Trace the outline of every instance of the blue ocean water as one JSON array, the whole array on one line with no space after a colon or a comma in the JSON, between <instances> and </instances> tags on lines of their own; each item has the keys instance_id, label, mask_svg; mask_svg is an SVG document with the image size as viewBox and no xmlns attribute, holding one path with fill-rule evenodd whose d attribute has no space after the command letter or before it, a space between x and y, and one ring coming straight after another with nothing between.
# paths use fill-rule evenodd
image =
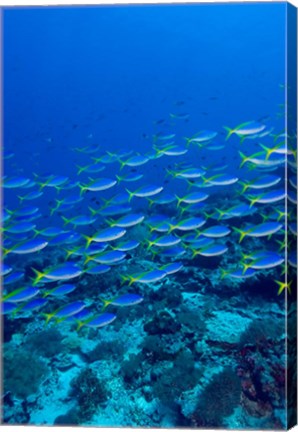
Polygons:
<instances>
[{"instance_id":1,"label":"blue ocean water","mask_svg":"<svg viewBox=\"0 0 298 432\"><path fill-rule=\"evenodd\" d=\"M287 213L296 200L296 164L295 139L285 130L286 46L286 3L260 4L141 5L137 6L10 8L3 9L4 199L3 225L4 289L4 422L20 424L68 424L104 426L207 427L279 429L286 427L285 406L284 308L285 294L293 292L284 277L285 161L289 157L289 189L292 193ZM295 272L295 257L289 253L290 271ZM288 226L296 233L294 214Z\"/></svg>"}]
</instances>

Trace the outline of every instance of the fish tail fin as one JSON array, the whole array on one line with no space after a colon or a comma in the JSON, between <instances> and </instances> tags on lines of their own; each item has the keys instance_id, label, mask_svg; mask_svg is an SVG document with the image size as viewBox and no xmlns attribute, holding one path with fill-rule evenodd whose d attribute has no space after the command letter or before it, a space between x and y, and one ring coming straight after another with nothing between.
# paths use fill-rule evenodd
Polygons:
<instances>
[{"instance_id":1,"label":"fish tail fin","mask_svg":"<svg viewBox=\"0 0 298 432\"><path fill-rule=\"evenodd\" d=\"M176 194L175 196L177 200L176 208L177 206L177 208L180 207L181 203L183 200L183 198L179 198L178 194L177 196Z\"/></svg>"},{"instance_id":2,"label":"fish tail fin","mask_svg":"<svg viewBox=\"0 0 298 432\"><path fill-rule=\"evenodd\" d=\"M243 267L242 275L243 274L247 273L246 272L250 267L251 263L245 263L241 262L241 263Z\"/></svg>"},{"instance_id":3,"label":"fish tail fin","mask_svg":"<svg viewBox=\"0 0 298 432\"><path fill-rule=\"evenodd\" d=\"M93 237L90 237L86 235L83 235L83 236L86 240L86 248L88 248L93 240Z\"/></svg>"},{"instance_id":4,"label":"fish tail fin","mask_svg":"<svg viewBox=\"0 0 298 432\"><path fill-rule=\"evenodd\" d=\"M43 189L46 185L46 183L39 182L35 182L39 185L39 191L42 191Z\"/></svg>"},{"instance_id":5,"label":"fish tail fin","mask_svg":"<svg viewBox=\"0 0 298 432\"><path fill-rule=\"evenodd\" d=\"M255 170L257 168L255 164L253 163L252 163L248 165L248 170L251 171Z\"/></svg>"},{"instance_id":6,"label":"fish tail fin","mask_svg":"<svg viewBox=\"0 0 298 432\"><path fill-rule=\"evenodd\" d=\"M41 315L45 317L45 322L47 325L52 318L53 318L54 314L52 313L42 313L43 314Z\"/></svg>"},{"instance_id":7,"label":"fish tail fin","mask_svg":"<svg viewBox=\"0 0 298 432\"><path fill-rule=\"evenodd\" d=\"M154 249L150 250L150 251L152 255L152 259L153 261L158 253L158 251L156 250L152 250Z\"/></svg>"},{"instance_id":8,"label":"fish tail fin","mask_svg":"<svg viewBox=\"0 0 298 432\"><path fill-rule=\"evenodd\" d=\"M104 202L104 206L101 208L104 208L109 205L109 204L111 200L110 200L106 198L101 197L103 198L100 199Z\"/></svg>"},{"instance_id":9,"label":"fish tail fin","mask_svg":"<svg viewBox=\"0 0 298 432\"><path fill-rule=\"evenodd\" d=\"M12 311L11 316L13 318L15 318L18 312L23 308L23 304L21 304L21 305Z\"/></svg>"},{"instance_id":10,"label":"fish tail fin","mask_svg":"<svg viewBox=\"0 0 298 432\"><path fill-rule=\"evenodd\" d=\"M65 249L64 250L66 253L66 260L73 254L73 250L69 250Z\"/></svg>"},{"instance_id":11,"label":"fish tail fin","mask_svg":"<svg viewBox=\"0 0 298 432\"><path fill-rule=\"evenodd\" d=\"M276 241L279 245L280 246L278 252L279 250L279 252L284 250L286 246L285 238L284 240L280 240L276 239Z\"/></svg>"},{"instance_id":12,"label":"fish tail fin","mask_svg":"<svg viewBox=\"0 0 298 432\"><path fill-rule=\"evenodd\" d=\"M33 280L33 281L32 285L34 286L38 284L38 283L45 275L46 274L32 267L31 268L31 269L34 273L36 276Z\"/></svg>"},{"instance_id":13,"label":"fish tail fin","mask_svg":"<svg viewBox=\"0 0 298 432\"><path fill-rule=\"evenodd\" d=\"M212 216L215 216L217 211L218 214L217 219L218 220L222 220L227 213L228 210L221 210L217 208L214 210L216 210L213 214Z\"/></svg>"},{"instance_id":14,"label":"fish tail fin","mask_svg":"<svg viewBox=\"0 0 298 432\"><path fill-rule=\"evenodd\" d=\"M89 261L92 261L92 256L88 255L85 254L84 257L85 255L85 260L83 264L84 265L88 264Z\"/></svg>"},{"instance_id":15,"label":"fish tail fin","mask_svg":"<svg viewBox=\"0 0 298 432\"><path fill-rule=\"evenodd\" d=\"M155 150L156 152L154 157L155 159L161 157L163 154L162 149L158 149L156 146Z\"/></svg>"},{"instance_id":16,"label":"fish tail fin","mask_svg":"<svg viewBox=\"0 0 298 432\"><path fill-rule=\"evenodd\" d=\"M247 161L247 157L243 152L239 151L239 153L241 158L240 169Z\"/></svg>"},{"instance_id":17,"label":"fish tail fin","mask_svg":"<svg viewBox=\"0 0 298 432\"><path fill-rule=\"evenodd\" d=\"M106 220L105 218L105 222L109 225L107 226L112 227L114 225L115 221L112 219L107 218Z\"/></svg>"},{"instance_id":18,"label":"fish tail fin","mask_svg":"<svg viewBox=\"0 0 298 432\"><path fill-rule=\"evenodd\" d=\"M98 298L103 302L103 307L102 305L101 312L103 312L109 305L110 303L111 305L111 300L107 300L101 297Z\"/></svg>"},{"instance_id":19,"label":"fish tail fin","mask_svg":"<svg viewBox=\"0 0 298 432\"><path fill-rule=\"evenodd\" d=\"M215 215L214 211L213 213L209 213L205 211L203 211L203 213L207 220L213 217ZM221 212L221 210L217 209L215 209L219 212Z\"/></svg>"},{"instance_id":20,"label":"fish tail fin","mask_svg":"<svg viewBox=\"0 0 298 432\"><path fill-rule=\"evenodd\" d=\"M230 137L235 131L235 130L226 126L222 127L227 131L227 135L225 139L227 141Z\"/></svg>"},{"instance_id":21,"label":"fish tail fin","mask_svg":"<svg viewBox=\"0 0 298 432\"><path fill-rule=\"evenodd\" d=\"M58 207L56 206L57 207L52 207L50 210L50 216L51 216L57 211Z\"/></svg>"},{"instance_id":22,"label":"fish tail fin","mask_svg":"<svg viewBox=\"0 0 298 432\"><path fill-rule=\"evenodd\" d=\"M167 168L166 169L166 177L165 175L166 178L170 176L175 176L173 171Z\"/></svg>"},{"instance_id":23,"label":"fish tail fin","mask_svg":"<svg viewBox=\"0 0 298 432\"><path fill-rule=\"evenodd\" d=\"M266 154L265 160L268 160L272 152L272 149L271 149L263 144L260 144L260 145L265 152Z\"/></svg>"},{"instance_id":24,"label":"fish tail fin","mask_svg":"<svg viewBox=\"0 0 298 432\"><path fill-rule=\"evenodd\" d=\"M33 229L34 233L35 233L33 237L34 238L41 233L41 230Z\"/></svg>"},{"instance_id":25,"label":"fish tail fin","mask_svg":"<svg viewBox=\"0 0 298 432\"><path fill-rule=\"evenodd\" d=\"M197 256L196 255L200 254L198 252L198 250L194 249L191 248L192 256L191 254L191 259L193 259Z\"/></svg>"},{"instance_id":26,"label":"fish tail fin","mask_svg":"<svg viewBox=\"0 0 298 432\"><path fill-rule=\"evenodd\" d=\"M127 276L125 275L120 275L121 282L121 286L122 285L131 279Z\"/></svg>"},{"instance_id":27,"label":"fish tail fin","mask_svg":"<svg viewBox=\"0 0 298 432\"><path fill-rule=\"evenodd\" d=\"M84 192L86 189L87 188L83 185L80 184L78 185L80 189L80 196L82 196Z\"/></svg>"},{"instance_id":28,"label":"fish tail fin","mask_svg":"<svg viewBox=\"0 0 298 432\"><path fill-rule=\"evenodd\" d=\"M2 248L2 253L4 257L9 253L10 253L12 249L7 249L3 247Z\"/></svg>"},{"instance_id":29,"label":"fish tail fin","mask_svg":"<svg viewBox=\"0 0 298 432\"><path fill-rule=\"evenodd\" d=\"M276 208L275 210L278 214L277 222L278 221L280 221L284 216L285 218L285 213L282 211Z\"/></svg>"},{"instance_id":30,"label":"fish tail fin","mask_svg":"<svg viewBox=\"0 0 298 432\"><path fill-rule=\"evenodd\" d=\"M234 231L235 231L240 234L239 243L241 243L243 239L246 236L246 232L238 228L234 227L233 226Z\"/></svg>"},{"instance_id":31,"label":"fish tail fin","mask_svg":"<svg viewBox=\"0 0 298 432\"><path fill-rule=\"evenodd\" d=\"M78 167L77 175L80 175L86 168L86 166L81 166L77 164L76 165L77 169Z\"/></svg>"},{"instance_id":32,"label":"fish tail fin","mask_svg":"<svg viewBox=\"0 0 298 432\"><path fill-rule=\"evenodd\" d=\"M145 243L147 244L146 249L146 250L150 250L151 248L154 244L155 243L147 239L145 239Z\"/></svg>"},{"instance_id":33,"label":"fish tail fin","mask_svg":"<svg viewBox=\"0 0 298 432\"><path fill-rule=\"evenodd\" d=\"M242 187L242 190L240 192L241 195L245 193L245 192L249 186L249 184L242 181L238 181L238 185L239 183Z\"/></svg>"},{"instance_id":34,"label":"fish tail fin","mask_svg":"<svg viewBox=\"0 0 298 432\"><path fill-rule=\"evenodd\" d=\"M89 211L91 212L92 216L95 216L97 214L97 210L94 209L90 206L88 206Z\"/></svg>"},{"instance_id":35,"label":"fish tail fin","mask_svg":"<svg viewBox=\"0 0 298 432\"><path fill-rule=\"evenodd\" d=\"M191 142L191 138L187 137L184 137L184 138L186 142L186 147L189 147Z\"/></svg>"},{"instance_id":36,"label":"fish tail fin","mask_svg":"<svg viewBox=\"0 0 298 432\"><path fill-rule=\"evenodd\" d=\"M130 202L132 199L134 195L135 194L126 188L126 190L129 196L128 201Z\"/></svg>"},{"instance_id":37,"label":"fish tail fin","mask_svg":"<svg viewBox=\"0 0 298 432\"><path fill-rule=\"evenodd\" d=\"M228 276L230 272L229 271L222 268L220 268L220 279L223 279Z\"/></svg>"},{"instance_id":38,"label":"fish tail fin","mask_svg":"<svg viewBox=\"0 0 298 432\"><path fill-rule=\"evenodd\" d=\"M56 198L55 200L57 204L57 208L59 208L63 203L63 199L60 199Z\"/></svg>"},{"instance_id":39,"label":"fish tail fin","mask_svg":"<svg viewBox=\"0 0 298 432\"><path fill-rule=\"evenodd\" d=\"M240 251L241 258L244 260L251 259L249 254L245 253L242 251Z\"/></svg>"},{"instance_id":40,"label":"fish tail fin","mask_svg":"<svg viewBox=\"0 0 298 432\"><path fill-rule=\"evenodd\" d=\"M120 171L125 167L126 163L126 162L119 159L120 167Z\"/></svg>"},{"instance_id":41,"label":"fish tail fin","mask_svg":"<svg viewBox=\"0 0 298 432\"><path fill-rule=\"evenodd\" d=\"M285 283L283 282L277 281L279 280L274 280L274 281L278 286L279 287L278 292L277 294L280 295L284 289L285 287Z\"/></svg>"},{"instance_id":42,"label":"fish tail fin","mask_svg":"<svg viewBox=\"0 0 298 432\"><path fill-rule=\"evenodd\" d=\"M61 217L64 222L64 226L70 223L70 219L68 219L64 216L61 216Z\"/></svg>"},{"instance_id":43,"label":"fish tail fin","mask_svg":"<svg viewBox=\"0 0 298 432\"><path fill-rule=\"evenodd\" d=\"M253 196L255 197L251 196L247 196L247 197L250 201L250 208L255 204L262 195L258 195L260 196Z\"/></svg>"},{"instance_id":44,"label":"fish tail fin","mask_svg":"<svg viewBox=\"0 0 298 432\"><path fill-rule=\"evenodd\" d=\"M194 183L188 179L186 179L187 185L187 192L190 190Z\"/></svg>"},{"instance_id":45,"label":"fish tail fin","mask_svg":"<svg viewBox=\"0 0 298 432\"><path fill-rule=\"evenodd\" d=\"M154 200L149 198L147 198L147 200L149 203L149 208L151 208L154 203Z\"/></svg>"},{"instance_id":46,"label":"fish tail fin","mask_svg":"<svg viewBox=\"0 0 298 432\"><path fill-rule=\"evenodd\" d=\"M20 196L18 194L19 201L20 199L20 204L22 204L24 199L26 198L22 196Z\"/></svg>"},{"instance_id":47,"label":"fish tail fin","mask_svg":"<svg viewBox=\"0 0 298 432\"><path fill-rule=\"evenodd\" d=\"M76 332L77 330L77 332L81 330L80 329L84 326L84 321L76 320L77 324Z\"/></svg>"}]
</instances>

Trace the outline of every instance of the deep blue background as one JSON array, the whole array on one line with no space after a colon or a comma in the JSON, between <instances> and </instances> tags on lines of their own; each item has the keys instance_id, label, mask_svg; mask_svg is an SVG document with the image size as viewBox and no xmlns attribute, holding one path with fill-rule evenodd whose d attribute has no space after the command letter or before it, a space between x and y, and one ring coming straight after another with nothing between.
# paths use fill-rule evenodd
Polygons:
<instances>
[{"instance_id":1,"label":"deep blue background","mask_svg":"<svg viewBox=\"0 0 298 432\"><path fill-rule=\"evenodd\" d=\"M16 151L15 166L29 176L31 172L76 175L75 163L87 164L91 159L68 150L72 147L85 145L92 142L102 144L102 151L128 148L145 152L151 148L151 140L144 139L143 134L150 136L158 131L155 120L167 118L170 112L188 112L191 116L188 123L181 122L173 128L179 137L189 136L203 129L216 130L223 133L222 125L235 126L242 122L268 116L275 122L279 104L283 102L283 91L279 86L285 82L285 28L286 4L282 3L268 4L215 4L187 5L33 8L4 9L4 143L6 149ZM171 128L161 128L162 132L171 133ZM246 141L245 149L255 143ZM182 106L174 105L178 101L184 101Z\"/></svg>"}]
</instances>

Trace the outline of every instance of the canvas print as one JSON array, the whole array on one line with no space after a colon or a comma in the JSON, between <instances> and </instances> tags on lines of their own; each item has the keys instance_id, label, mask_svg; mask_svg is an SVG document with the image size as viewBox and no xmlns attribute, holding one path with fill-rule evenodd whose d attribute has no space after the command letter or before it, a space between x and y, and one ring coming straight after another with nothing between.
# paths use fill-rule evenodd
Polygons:
<instances>
[{"instance_id":1,"label":"canvas print","mask_svg":"<svg viewBox=\"0 0 298 432\"><path fill-rule=\"evenodd\" d=\"M296 9L286 2L269 3L69 6L45 7L7 7L2 9L2 121L2 306L2 423L9 425L64 425L112 427L207 428L281 430L296 424L296 269L297 141L296 120Z\"/></svg>"}]
</instances>

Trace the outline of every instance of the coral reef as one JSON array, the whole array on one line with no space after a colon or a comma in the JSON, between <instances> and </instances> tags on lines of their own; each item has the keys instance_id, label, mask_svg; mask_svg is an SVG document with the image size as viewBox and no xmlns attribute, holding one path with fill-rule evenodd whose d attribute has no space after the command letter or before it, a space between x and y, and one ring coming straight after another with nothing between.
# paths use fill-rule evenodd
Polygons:
<instances>
[{"instance_id":1,"label":"coral reef","mask_svg":"<svg viewBox=\"0 0 298 432\"><path fill-rule=\"evenodd\" d=\"M285 322L269 318L270 319L256 319L250 323L246 330L240 335L239 344L240 347L243 347L247 345L257 345L261 349L264 344L280 340L283 335L285 331Z\"/></svg>"},{"instance_id":2,"label":"coral reef","mask_svg":"<svg viewBox=\"0 0 298 432\"><path fill-rule=\"evenodd\" d=\"M179 405L180 400L183 396L184 392L192 389L197 383L201 375L201 371L196 368L192 353L188 350L181 351L173 362L171 367L167 367L153 368L158 371L151 374L153 382L153 393L161 402L163 404L170 407L175 407L175 405Z\"/></svg>"},{"instance_id":3,"label":"coral reef","mask_svg":"<svg viewBox=\"0 0 298 432\"><path fill-rule=\"evenodd\" d=\"M13 348L7 349L7 347L4 351L3 361L4 379L3 378L4 393L10 392L18 398L24 399L33 394L39 391L39 388L42 381L46 376L48 372L48 369L45 363L34 353L24 348Z\"/></svg>"},{"instance_id":4,"label":"coral reef","mask_svg":"<svg viewBox=\"0 0 298 432\"><path fill-rule=\"evenodd\" d=\"M181 324L175 320L171 314L166 311L161 311L153 316L151 321L147 322L144 326L144 330L150 335L175 334L181 329Z\"/></svg>"},{"instance_id":5,"label":"coral reef","mask_svg":"<svg viewBox=\"0 0 298 432\"><path fill-rule=\"evenodd\" d=\"M30 351L35 352L46 358L51 358L56 355L60 354L63 350L63 345L61 342L64 336L54 327L47 329L43 331L35 332L37 333L32 334L26 338L26 343L27 347Z\"/></svg>"},{"instance_id":6,"label":"coral reef","mask_svg":"<svg viewBox=\"0 0 298 432\"><path fill-rule=\"evenodd\" d=\"M70 396L76 399L78 407L78 417L81 423L90 420L95 413L99 406L106 402L109 396L105 383L101 380L99 380L95 372L90 368L85 368L71 381L70 385L71 387Z\"/></svg>"},{"instance_id":7,"label":"coral reef","mask_svg":"<svg viewBox=\"0 0 298 432\"><path fill-rule=\"evenodd\" d=\"M125 348L122 342L115 340L117 341L102 341L95 346L92 350L85 354L88 361L88 362L92 363L99 360L121 358L125 352Z\"/></svg>"},{"instance_id":8,"label":"coral reef","mask_svg":"<svg viewBox=\"0 0 298 432\"><path fill-rule=\"evenodd\" d=\"M192 425L195 427L209 427L213 428L222 426L223 417L229 416L240 403L241 389L240 379L232 367L227 367L220 372L214 375L208 385L204 389L199 398L199 401L197 406L191 417Z\"/></svg>"},{"instance_id":9,"label":"coral reef","mask_svg":"<svg viewBox=\"0 0 298 432\"><path fill-rule=\"evenodd\" d=\"M143 356L141 352L137 354L130 354L128 360L123 361L120 371L123 378L126 383L131 383L136 381L140 375L141 373L141 368L143 360Z\"/></svg>"}]
</instances>

